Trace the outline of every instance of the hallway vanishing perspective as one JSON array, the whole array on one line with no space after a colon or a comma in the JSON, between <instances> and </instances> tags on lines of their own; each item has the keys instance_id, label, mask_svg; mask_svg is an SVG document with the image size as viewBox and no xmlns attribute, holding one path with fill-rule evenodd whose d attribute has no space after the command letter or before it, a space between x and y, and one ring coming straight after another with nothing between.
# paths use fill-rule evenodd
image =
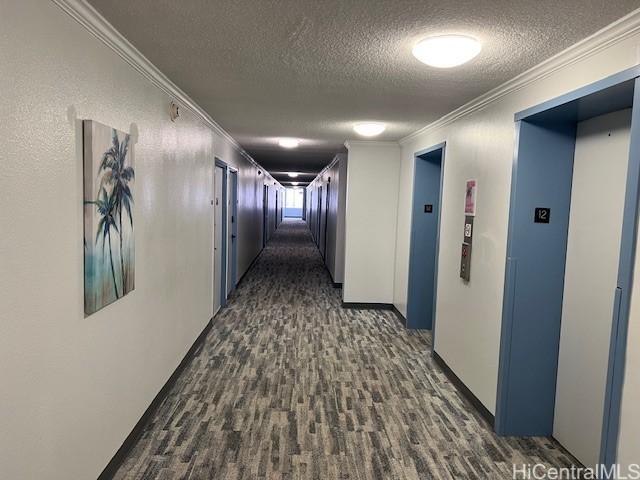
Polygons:
<instances>
[{"instance_id":1,"label":"hallway vanishing perspective","mask_svg":"<svg viewBox=\"0 0 640 480\"><path fill-rule=\"evenodd\" d=\"M143 436L117 474L117 479L252 479L256 478L285 479L461 479L512 478L512 464L544 464L569 467L573 461L553 440L499 438L443 374L430 355L430 334L406 330L392 311L342 309L339 290L332 285L305 222L285 220L222 312L217 317L202 347L156 413Z\"/></svg>"},{"instance_id":2,"label":"hallway vanishing perspective","mask_svg":"<svg viewBox=\"0 0 640 480\"><path fill-rule=\"evenodd\" d=\"M300 0L194 1L156 0L1 0L0 5L1 122L0 221L0 480L522 480L540 478L640 480L640 0Z\"/></svg>"}]
</instances>

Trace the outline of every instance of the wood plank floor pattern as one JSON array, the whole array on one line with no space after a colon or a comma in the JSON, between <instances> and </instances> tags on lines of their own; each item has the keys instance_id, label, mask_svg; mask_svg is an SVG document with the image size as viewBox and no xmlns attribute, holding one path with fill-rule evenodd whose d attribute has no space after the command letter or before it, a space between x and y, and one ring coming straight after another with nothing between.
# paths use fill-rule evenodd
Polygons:
<instances>
[{"instance_id":1,"label":"wood plank floor pattern","mask_svg":"<svg viewBox=\"0 0 640 480\"><path fill-rule=\"evenodd\" d=\"M392 311L342 310L340 290L334 289L306 226L300 221L285 221L234 294L227 307L218 314L201 350L188 366L115 476L118 480L131 479L284 479L511 479L512 463L542 463L558 466L570 465L573 459L552 439L499 438L445 376L429 354L431 334L406 330Z\"/></svg>"}]
</instances>

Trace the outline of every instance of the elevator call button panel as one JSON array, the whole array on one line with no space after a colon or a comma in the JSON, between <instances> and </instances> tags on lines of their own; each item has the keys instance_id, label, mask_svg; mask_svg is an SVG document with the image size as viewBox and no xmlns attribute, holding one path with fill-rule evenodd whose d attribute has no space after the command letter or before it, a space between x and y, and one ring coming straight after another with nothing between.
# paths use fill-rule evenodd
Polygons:
<instances>
[{"instance_id":1,"label":"elevator call button panel","mask_svg":"<svg viewBox=\"0 0 640 480\"><path fill-rule=\"evenodd\" d=\"M465 217L463 241L461 250L460 271L460 277L466 282L470 281L471 254L472 250L474 222L474 216L468 215Z\"/></svg>"},{"instance_id":2,"label":"elevator call button panel","mask_svg":"<svg viewBox=\"0 0 640 480\"><path fill-rule=\"evenodd\" d=\"M465 219L464 233L464 237L463 242L465 243L472 244L473 234L474 217L472 216L466 216Z\"/></svg>"},{"instance_id":3,"label":"elevator call button panel","mask_svg":"<svg viewBox=\"0 0 640 480\"><path fill-rule=\"evenodd\" d=\"M460 276L463 280L468 281L470 280L470 265L472 245L464 243L462 245L461 253Z\"/></svg>"}]
</instances>

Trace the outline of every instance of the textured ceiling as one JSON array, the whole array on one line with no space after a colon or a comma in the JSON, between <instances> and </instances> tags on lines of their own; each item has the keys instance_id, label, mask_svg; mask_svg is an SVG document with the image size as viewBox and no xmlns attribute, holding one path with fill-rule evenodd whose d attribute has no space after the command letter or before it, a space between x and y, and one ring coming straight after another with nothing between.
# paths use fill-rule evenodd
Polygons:
<instances>
[{"instance_id":1,"label":"textured ceiling","mask_svg":"<svg viewBox=\"0 0 640 480\"><path fill-rule=\"evenodd\" d=\"M214 0L134 0L90 0L91 4L160 69L195 100L261 164L271 172L292 170L318 172L353 134L352 123L363 119L388 122L388 130L378 140L397 140L538 63L639 7L640 0ZM441 33L463 33L481 39L484 50L471 63L448 71L429 68L413 58L410 47L422 37ZM297 137L303 139L300 149L287 153L275 145L278 137Z\"/></svg>"}]
</instances>

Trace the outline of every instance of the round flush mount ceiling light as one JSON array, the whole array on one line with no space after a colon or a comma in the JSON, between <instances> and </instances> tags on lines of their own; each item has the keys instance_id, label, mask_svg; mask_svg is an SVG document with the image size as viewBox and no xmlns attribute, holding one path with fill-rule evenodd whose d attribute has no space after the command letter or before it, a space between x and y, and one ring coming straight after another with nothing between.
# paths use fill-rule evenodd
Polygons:
<instances>
[{"instance_id":1,"label":"round flush mount ceiling light","mask_svg":"<svg viewBox=\"0 0 640 480\"><path fill-rule=\"evenodd\" d=\"M461 65L469 61L478 55L482 48L480 42L474 38L462 35L444 35L442 36L429 37L420 41L414 47L412 52L415 57L422 62L430 66L438 68L449 68Z\"/></svg>"},{"instance_id":2,"label":"round flush mount ceiling light","mask_svg":"<svg viewBox=\"0 0 640 480\"><path fill-rule=\"evenodd\" d=\"M293 182L289 182L294 186L300 185L299 184L299 182L295 181Z\"/></svg>"},{"instance_id":3,"label":"round flush mount ceiling light","mask_svg":"<svg viewBox=\"0 0 640 480\"><path fill-rule=\"evenodd\" d=\"M361 123L354 124L354 131L358 134L365 137L373 137L379 135L385 131L386 127L384 124L375 122L365 122Z\"/></svg>"},{"instance_id":4,"label":"round flush mount ceiling light","mask_svg":"<svg viewBox=\"0 0 640 480\"><path fill-rule=\"evenodd\" d=\"M288 176L291 178L295 178L298 177L299 174L296 172L288 172Z\"/></svg>"},{"instance_id":5,"label":"round flush mount ceiling light","mask_svg":"<svg viewBox=\"0 0 640 480\"><path fill-rule=\"evenodd\" d=\"M297 148L299 145L299 140L291 138L283 138L279 140L279 145L284 148L290 149Z\"/></svg>"}]
</instances>

